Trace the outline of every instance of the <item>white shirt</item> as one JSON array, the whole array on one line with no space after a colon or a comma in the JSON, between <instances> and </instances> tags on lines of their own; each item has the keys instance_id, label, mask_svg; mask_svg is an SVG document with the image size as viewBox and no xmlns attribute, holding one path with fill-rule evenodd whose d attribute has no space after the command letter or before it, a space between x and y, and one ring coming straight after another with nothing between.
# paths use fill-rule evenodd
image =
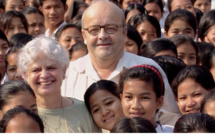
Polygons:
<instances>
[{"instance_id":1,"label":"white shirt","mask_svg":"<svg viewBox=\"0 0 215 134\"><path fill-rule=\"evenodd\" d=\"M84 95L87 88L93 83L100 80L101 79L94 68L90 59L89 55L87 55L75 61L70 62L70 64L67 71L65 80L63 82L61 88L61 92L63 96L76 98L80 100L84 100ZM124 52L123 56L121 58L118 63L116 68L108 78L107 80L110 80L115 82L118 83L120 72L125 68L129 68L133 66L143 64L152 65L159 69L163 78L165 84L165 90L164 101L159 113L162 113L160 117L158 117L161 123L166 124L174 124L175 122L171 123L172 119L167 120L168 114L176 113L180 113L178 107L176 103L167 78L164 72L161 68L156 62L151 59L135 55L135 54ZM163 123L162 120L166 120Z\"/></svg>"},{"instance_id":2,"label":"white shirt","mask_svg":"<svg viewBox=\"0 0 215 134\"><path fill-rule=\"evenodd\" d=\"M53 38L52 39L56 40L55 39L55 35L59 28L62 27L62 26L67 24L64 20L59 26L59 27L55 29L56 30L52 33L51 37L50 34L50 30L48 28L45 32L45 36Z\"/></svg>"},{"instance_id":3,"label":"white shirt","mask_svg":"<svg viewBox=\"0 0 215 134\"><path fill-rule=\"evenodd\" d=\"M174 127L169 125L163 125L157 124L156 131L158 133L173 133L173 131Z\"/></svg>"}]
</instances>

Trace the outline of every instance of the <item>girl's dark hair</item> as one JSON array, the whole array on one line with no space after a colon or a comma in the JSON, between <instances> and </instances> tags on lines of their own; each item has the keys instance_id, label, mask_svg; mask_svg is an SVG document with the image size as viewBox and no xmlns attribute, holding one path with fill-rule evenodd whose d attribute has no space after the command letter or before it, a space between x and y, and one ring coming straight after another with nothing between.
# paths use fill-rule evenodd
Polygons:
<instances>
[{"instance_id":1,"label":"girl's dark hair","mask_svg":"<svg viewBox=\"0 0 215 134\"><path fill-rule=\"evenodd\" d=\"M79 50L83 50L87 52L88 54L88 50L86 44L83 43L85 42L79 42L75 44L70 48L72 49L69 49L69 53L70 59L72 58L72 54L76 51Z\"/></svg>"},{"instance_id":2,"label":"girl's dark hair","mask_svg":"<svg viewBox=\"0 0 215 134\"><path fill-rule=\"evenodd\" d=\"M11 37L9 40L9 44L11 47L16 46L16 47L20 47L20 48L27 44L27 43L33 39L33 36L25 33L19 33L15 34L12 36Z\"/></svg>"},{"instance_id":3,"label":"girl's dark hair","mask_svg":"<svg viewBox=\"0 0 215 134\"><path fill-rule=\"evenodd\" d=\"M142 5L138 3L133 3L129 4L127 8L126 8L124 12L125 16L126 19L128 14L128 13L133 10L135 9L139 11L141 13L145 15L147 15L148 14L146 10L143 5Z\"/></svg>"},{"instance_id":4,"label":"girl's dark hair","mask_svg":"<svg viewBox=\"0 0 215 134\"><path fill-rule=\"evenodd\" d=\"M185 63L181 60L177 58L170 56L158 56L151 58L158 63L164 71L167 76L168 80L168 81L170 84L170 86L173 80L177 75L180 71L186 67Z\"/></svg>"},{"instance_id":5,"label":"girl's dark hair","mask_svg":"<svg viewBox=\"0 0 215 134\"><path fill-rule=\"evenodd\" d=\"M195 49L196 53L196 58L198 55L198 48L195 42L192 38L187 35L183 34L181 34L173 36L169 39L175 44L176 48L180 46L181 44L189 42L193 47ZM198 63L198 58L197 61Z\"/></svg>"},{"instance_id":6,"label":"girl's dark hair","mask_svg":"<svg viewBox=\"0 0 215 134\"><path fill-rule=\"evenodd\" d=\"M55 35L56 40L60 40L59 39L64 30L68 29L69 28L74 28L81 32L79 28L74 24L68 24L64 25L58 29Z\"/></svg>"},{"instance_id":7,"label":"girl's dark hair","mask_svg":"<svg viewBox=\"0 0 215 134\"><path fill-rule=\"evenodd\" d=\"M213 77L209 70L205 67L196 65L190 65L192 66L187 66L186 68L179 72L177 76L175 78L172 83L172 89L176 99L178 96L178 87L184 80L188 78L192 79L196 82L200 84L204 89L209 91L213 89L215 87Z\"/></svg>"},{"instance_id":8,"label":"girl's dark hair","mask_svg":"<svg viewBox=\"0 0 215 134\"><path fill-rule=\"evenodd\" d=\"M197 133L201 132L208 133L215 132L215 121L210 115L202 113L192 113L190 114L182 115L178 120L175 125L174 130L175 133L189 133L193 132Z\"/></svg>"},{"instance_id":9,"label":"girl's dark hair","mask_svg":"<svg viewBox=\"0 0 215 134\"><path fill-rule=\"evenodd\" d=\"M20 115L18 114L24 114L26 115L36 122L37 122L40 128L41 133L44 133L44 127L43 123L41 119L37 114L30 110L26 109L22 107L18 107L11 109L8 111L6 113L3 117L0 122L0 133L5 133L7 127L11 119L15 118L15 117Z\"/></svg>"},{"instance_id":10,"label":"girl's dark hair","mask_svg":"<svg viewBox=\"0 0 215 134\"><path fill-rule=\"evenodd\" d=\"M25 7L22 11L23 14L26 15L34 13L39 14L44 17L43 13L38 9L36 7L28 6L29 7Z\"/></svg>"},{"instance_id":11,"label":"girl's dark hair","mask_svg":"<svg viewBox=\"0 0 215 134\"><path fill-rule=\"evenodd\" d=\"M204 37L208 34L210 27L213 27L211 26L215 25L215 10L211 10L207 12L202 16L202 17L199 24L198 32L198 36L201 40L201 41L205 42L205 41Z\"/></svg>"},{"instance_id":12,"label":"girl's dark hair","mask_svg":"<svg viewBox=\"0 0 215 134\"><path fill-rule=\"evenodd\" d=\"M215 56L215 47L211 52L209 60L209 64L208 68L211 69L212 68L214 63L213 64L213 59Z\"/></svg>"},{"instance_id":13,"label":"girl's dark hair","mask_svg":"<svg viewBox=\"0 0 215 134\"><path fill-rule=\"evenodd\" d=\"M43 2L47 0L39 0L40 7L41 6L43 6ZM59 0L62 2L63 6L66 6L66 0Z\"/></svg>"},{"instance_id":14,"label":"girl's dark hair","mask_svg":"<svg viewBox=\"0 0 215 134\"><path fill-rule=\"evenodd\" d=\"M141 47L142 42L143 42L141 37L139 33L136 29L136 28L130 25L127 25L127 37L135 42L136 42L136 43L138 46L138 54L139 54Z\"/></svg>"},{"instance_id":15,"label":"girl's dark hair","mask_svg":"<svg viewBox=\"0 0 215 134\"><path fill-rule=\"evenodd\" d=\"M140 117L128 118L124 117L126 118L123 118L117 121L111 131L111 133L156 133L156 131L154 127L150 121L146 119Z\"/></svg>"},{"instance_id":16,"label":"girl's dark hair","mask_svg":"<svg viewBox=\"0 0 215 134\"><path fill-rule=\"evenodd\" d=\"M13 10L9 11L7 11L2 17L0 21L0 27L2 31L6 32L9 28L10 24L11 26L12 19L16 17L20 18L21 21L24 26L25 31L26 31L27 34L28 32L28 24L26 19L24 15L20 12Z\"/></svg>"},{"instance_id":17,"label":"girl's dark hair","mask_svg":"<svg viewBox=\"0 0 215 134\"><path fill-rule=\"evenodd\" d=\"M214 89L210 91L204 98L201 104L201 107L200 112L202 113L206 113L207 115L207 111L205 109L205 105L209 102L215 101L215 89Z\"/></svg>"},{"instance_id":18,"label":"girl's dark hair","mask_svg":"<svg viewBox=\"0 0 215 134\"><path fill-rule=\"evenodd\" d=\"M118 86L115 82L108 80L100 80L96 82L95 82L90 86L89 86L84 95L84 98L85 104L90 113L91 113L90 111L90 107L89 100L92 95L97 91L99 90L103 90L107 91L111 93L115 96L120 99L120 95L118 91Z\"/></svg>"},{"instance_id":19,"label":"girl's dark hair","mask_svg":"<svg viewBox=\"0 0 215 134\"><path fill-rule=\"evenodd\" d=\"M78 12L81 7L87 8L88 6L89 5L84 2L80 1L74 1L73 11L72 14L72 18L74 18L77 14L78 16Z\"/></svg>"},{"instance_id":20,"label":"girl's dark hair","mask_svg":"<svg viewBox=\"0 0 215 134\"><path fill-rule=\"evenodd\" d=\"M156 31L157 38L161 37L161 30L160 25L158 21L155 17L147 15L141 14L137 14L133 16L129 19L128 24L129 24L135 27L136 29L137 27L137 26L146 21L147 21L152 25L155 27Z\"/></svg>"},{"instance_id":21,"label":"girl's dark hair","mask_svg":"<svg viewBox=\"0 0 215 134\"><path fill-rule=\"evenodd\" d=\"M7 42L9 46L10 47L11 47L8 42L8 40L4 32L0 29L0 39L1 39Z\"/></svg>"},{"instance_id":22,"label":"girl's dark hair","mask_svg":"<svg viewBox=\"0 0 215 134\"><path fill-rule=\"evenodd\" d=\"M196 64L207 67L209 70L210 66L210 60L211 52L212 52L214 48L213 44L202 42L196 42L196 44L198 48L198 63Z\"/></svg>"},{"instance_id":23,"label":"girl's dark hair","mask_svg":"<svg viewBox=\"0 0 215 134\"><path fill-rule=\"evenodd\" d=\"M160 38L156 39L152 41L151 42L146 44L144 47L144 49L142 49L141 55L147 57L151 58L155 56L158 52L169 50L171 50L177 57L177 50L175 44L173 42L166 38Z\"/></svg>"},{"instance_id":24,"label":"girl's dark hair","mask_svg":"<svg viewBox=\"0 0 215 134\"><path fill-rule=\"evenodd\" d=\"M32 89L29 85L22 81L18 81L19 80L15 81L9 81L5 83L2 86L1 84L0 91L0 110L2 110L5 105L7 105L9 99L10 101L11 97L12 96L16 97L14 95L18 94L20 92L27 92L31 94L31 95L35 97L35 95Z\"/></svg>"},{"instance_id":25,"label":"girl's dark hair","mask_svg":"<svg viewBox=\"0 0 215 134\"><path fill-rule=\"evenodd\" d=\"M190 12L186 10L182 9L179 9L175 10L168 15L165 21L165 23L164 28L167 33L169 30L169 29L174 21L179 19L184 21L189 24L192 28L195 34L196 34L197 26L197 24L195 16Z\"/></svg>"},{"instance_id":26,"label":"girl's dark hair","mask_svg":"<svg viewBox=\"0 0 215 134\"><path fill-rule=\"evenodd\" d=\"M124 86L127 80L128 81L133 79L137 79L143 81L151 82L153 84L153 88L157 98L159 98L164 95L164 84L161 73L158 70L158 69L153 66L149 65L138 65L124 71L120 76L119 83L119 92L122 94Z\"/></svg>"},{"instance_id":27,"label":"girl's dark hair","mask_svg":"<svg viewBox=\"0 0 215 134\"><path fill-rule=\"evenodd\" d=\"M162 0L144 0L143 6L144 4L144 6L149 3L155 3L159 6L162 13L164 12L163 9L163 5Z\"/></svg>"},{"instance_id":28,"label":"girl's dark hair","mask_svg":"<svg viewBox=\"0 0 215 134\"><path fill-rule=\"evenodd\" d=\"M174 0L168 0L167 3L169 11L170 13L172 10L171 5ZM193 3L191 4L194 5L194 0L189 0Z\"/></svg>"}]
</instances>

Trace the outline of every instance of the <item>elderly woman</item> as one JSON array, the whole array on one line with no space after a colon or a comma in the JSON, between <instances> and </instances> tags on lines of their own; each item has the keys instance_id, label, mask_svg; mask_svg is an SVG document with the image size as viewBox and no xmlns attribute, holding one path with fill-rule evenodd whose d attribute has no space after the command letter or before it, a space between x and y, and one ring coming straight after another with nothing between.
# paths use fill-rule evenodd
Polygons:
<instances>
[{"instance_id":1,"label":"elderly woman","mask_svg":"<svg viewBox=\"0 0 215 134\"><path fill-rule=\"evenodd\" d=\"M69 59L66 50L61 47L58 43L50 38L42 36L39 36L31 41L23 48L22 48L18 59L20 71L23 77L27 83L31 86L34 91L36 96L36 100L38 108L38 112L43 120L45 127L45 132L51 133L55 133L60 132L60 133L73 132L100 132L100 130L94 123L83 102L72 98L66 98L61 96L61 86L62 82L65 77L66 70L69 63Z\"/></svg>"}]
</instances>

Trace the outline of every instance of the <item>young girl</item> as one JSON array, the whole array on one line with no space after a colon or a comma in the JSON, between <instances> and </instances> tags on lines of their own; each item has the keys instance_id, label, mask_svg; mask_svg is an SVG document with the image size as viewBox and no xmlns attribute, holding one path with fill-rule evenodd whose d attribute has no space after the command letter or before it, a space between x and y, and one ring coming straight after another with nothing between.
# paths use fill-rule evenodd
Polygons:
<instances>
[{"instance_id":1,"label":"young girl","mask_svg":"<svg viewBox=\"0 0 215 134\"><path fill-rule=\"evenodd\" d=\"M203 99L208 92L214 88L214 82L213 77L209 70L206 68L201 66L193 65L194 66L189 66L184 69L180 72L178 74L172 83L172 89L174 94L180 111L182 115L192 113L196 113L200 112L200 109L201 103Z\"/></svg>"},{"instance_id":2,"label":"young girl","mask_svg":"<svg viewBox=\"0 0 215 134\"><path fill-rule=\"evenodd\" d=\"M202 113L191 113L193 114L189 114L181 116L177 122L176 122L174 130L174 133L214 133L215 131L215 120L210 116L206 114Z\"/></svg>"},{"instance_id":3,"label":"young girl","mask_svg":"<svg viewBox=\"0 0 215 134\"><path fill-rule=\"evenodd\" d=\"M111 81L107 80L101 80L97 82L92 84L87 90L85 93L84 98L86 106L93 118L96 124L101 128L110 131L113 127L116 122L121 118L124 117L120 100L120 98L118 90L118 85L115 83Z\"/></svg>"},{"instance_id":4,"label":"young girl","mask_svg":"<svg viewBox=\"0 0 215 134\"><path fill-rule=\"evenodd\" d=\"M36 98L34 93L30 86L25 83L26 82L20 81L11 81L4 83L0 88L0 120L6 112L11 109L18 106L24 107L31 110L32 111L37 113L37 111Z\"/></svg>"},{"instance_id":5,"label":"young girl","mask_svg":"<svg viewBox=\"0 0 215 134\"><path fill-rule=\"evenodd\" d=\"M24 2L23 0L5 0L4 3L5 8L5 12L12 10L15 10L21 12L24 8L25 7Z\"/></svg>"},{"instance_id":6,"label":"young girl","mask_svg":"<svg viewBox=\"0 0 215 134\"><path fill-rule=\"evenodd\" d=\"M215 89L214 89L210 91L206 96L202 102L201 107L201 112L204 113L205 113L211 116L215 119Z\"/></svg>"},{"instance_id":7,"label":"young girl","mask_svg":"<svg viewBox=\"0 0 215 134\"><path fill-rule=\"evenodd\" d=\"M159 22L160 20L163 16L163 5L162 0L145 0L143 6L144 4L144 6L146 9L148 13L148 15L155 17Z\"/></svg>"},{"instance_id":8,"label":"young girl","mask_svg":"<svg viewBox=\"0 0 215 134\"><path fill-rule=\"evenodd\" d=\"M147 15L142 14L139 14L132 16L128 22L128 24L129 24L135 27L141 36L142 40L144 44L148 43L157 38L161 37L161 30L160 25L158 21L155 17Z\"/></svg>"},{"instance_id":9,"label":"young girl","mask_svg":"<svg viewBox=\"0 0 215 134\"><path fill-rule=\"evenodd\" d=\"M24 15L20 12L13 10L6 12L2 17L0 21L0 26L1 30L5 33L8 39L10 39L11 36L18 33L28 33L28 24L26 19Z\"/></svg>"},{"instance_id":10,"label":"young girl","mask_svg":"<svg viewBox=\"0 0 215 134\"><path fill-rule=\"evenodd\" d=\"M0 72L1 76L0 80L1 84L2 84L7 81L7 79L5 75L6 70L5 63L5 55L9 48L9 45L8 40L6 36L2 30L0 30Z\"/></svg>"},{"instance_id":11,"label":"young girl","mask_svg":"<svg viewBox=\"0 0 215 134\"><path fill-rule=\"evenodd\" d=\"M167 38L169 38L175 35L180 34L186 34L192 38L193 39L195 39L197 26L196 19L194 15L190 12L186 10L178 9L176 10L175 10L168 15L166 19L164 28L165 32L164 33Z\"/></svg>"},{"instance_id":12,"label":"young girl","mask_svg":"<svg viewBox=\"0 0 215 134\"><path fill-rule=\"evenodd\" d=\"M211 0L193 0L194 2L194 7L201 10L202 13L205 13L211 10Z\"/></svg>"},{"instance_id":13,"label":"young girl","mask_svg":"<svg viewBox=\"0 0 215 134\"><path fill-rule=\"evenodd\" d=\"M72 61L76 60L81 57L85 56L88 52L87 46L82 42L79 42L75 44L70 48L72 49L69 49L70 62L71 61Z\"/></svg>"},{"instance_id":14,"label":"young girl","mask_svg":"<svg viewBox=\"0 0 215 134\"><path fill-rule=\"evenodd\" d=\"M157 132L172 132L173 128L173 127L168 126L164 126L156 123L155 116L161 106L162 106L164 93L164 85L162 77L160 73L155 67L148 65L139 65L131 68L127 70L123 73L122 74L119 81L120 90L120 94L123 111L126 117L132 118L137 117L141 117L149 120L153 125L156 129Z\"/></svg>"},{"instance_id":15,"label":"young girl","mask_svg":"<svg viewBox=\"0 0 215 134\"><path fill-rule=\"evenodd\" d=\"M27 109L21 107L17 107L8 111L4 116L0 122L0 132L3 133L44 133L44 126L42 121L40 117L35 113Z\"/></svg>"},{"instance_id":16,"label":"young girl","mask_svg":"<svg viewBox=\"0 0 215 134\"><path fill-rule=\"evenodd\" d=\"M147 12L143 5L138 3L133 3L129 4L127 8L126 8L124 12L126 21L127 23L129 19L134 15L139 14L143 14L147 15Z\"/></svg>"},{"instance_id":17,"label":"young girl","mask_svg":"<svg viewBox=\"0 0 215 134\"><path fill-rule=\"evenodd\" d=\"M151 58L154 57L163 55L167 55L170 56L177 57L177 52L176 47L174 43L168 39L164 38L158 38L160 39L156 39L149 43L145 45L146 46L142 49L141 54L143 56Z\"/></svg>"},{"instance_id":18,"label":"young girl","mask_svg":"<svg viewBox=\"0 0 215 134\"><path fill-rule=\"evenodd\" d=\"M204 14L200 21L199 25L198 34L199 39L203 42L213 43L211 44L215 45L215 34L214 36L215 30L215 10L211 10Z\"/></svg>"},{"instance_id":19,"label":"young girl","mask_svg":"<svg viewBox=\"0 0 215 134\"><path fill-rule=\"evenodd\" d=\"M60 45L66 49L67 50L69 50L75 43L82 42L83 40L83 38L81 32L76 25L72 24L68 24L63 26L56 32L55 36Z\"/></svg>"},{"instance_id":20,"label":"young girl","mask_svg":"<svg viewBox=\"0 0 215 134\"><path fill-rule=\"evenodd\" d=\"M197 63L198 48L197 48L196 44L191 37L181 34L183 35L176 35L170 38L171 41L176 45L178 58L184 61L184 62L187 66L192 65L196 65Z\"/></svg>"}]
</instances>

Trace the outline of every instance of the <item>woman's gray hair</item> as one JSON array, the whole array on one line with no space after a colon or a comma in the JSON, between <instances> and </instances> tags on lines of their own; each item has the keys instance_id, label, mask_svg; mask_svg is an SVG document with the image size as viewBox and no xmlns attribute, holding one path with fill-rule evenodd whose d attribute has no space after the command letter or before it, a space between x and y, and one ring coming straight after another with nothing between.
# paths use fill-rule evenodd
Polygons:
<instances>
[{"instance_id":1,"label":"woman's gray hair","mask_svg":"<svg viewBox=\"0 0 215 134\"><path fill-rule=\"evenodd\" d=\"M69 63L69 59L67 51L59 45L59 43L51 38L47 37L46 37L43 35L36 38L29 42L20 50L18 58L18 66L20 70L20 72L23 78L25 79L24 72L27 72L28 67L33 64L38 57L38 56L42 55L47 56L48 59L52 60L57 61L62 68L68 67Z\"/></svg>"}]
</instances>

